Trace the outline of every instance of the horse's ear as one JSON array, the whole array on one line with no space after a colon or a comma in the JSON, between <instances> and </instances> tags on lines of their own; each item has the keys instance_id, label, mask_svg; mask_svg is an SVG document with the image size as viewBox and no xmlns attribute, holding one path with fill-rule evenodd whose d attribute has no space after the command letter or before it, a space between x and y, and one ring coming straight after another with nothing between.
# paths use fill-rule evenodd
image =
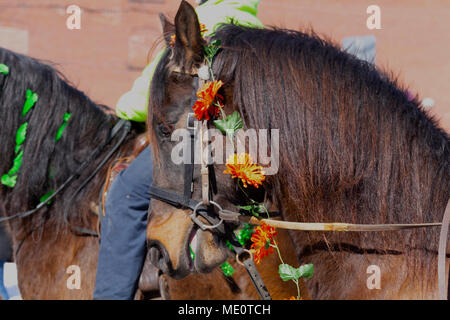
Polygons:
<instances>
[{"instance_id":1,"label":"horse's ear","mask_svg":"<svg viewBox=\"0 0 450 320\"><path fill-rule=\"evenodd\" d=\"M161 21L163 35L166 43L166 45L170 45L172 40L172 36L175 35L175 25L169 22L164 14L160 13L159 12L160 23Z\"/></svg>"},{"instance_id":2,"label":"horse's ear","mask_svg":"<svg viewBox=\"0 0 450 320\"><path fill-rule=\"evenodd\" d=\"M176 55L183 59L177 63L182 63L184 68L190 69L194 66L197 66L201 64L203 60L203 47L204 41L201 34L198 18L194 8L187 2L183 0L181 3L175 18L175 26L176 40L175 45Z\"/></svg>"}]
</instances>

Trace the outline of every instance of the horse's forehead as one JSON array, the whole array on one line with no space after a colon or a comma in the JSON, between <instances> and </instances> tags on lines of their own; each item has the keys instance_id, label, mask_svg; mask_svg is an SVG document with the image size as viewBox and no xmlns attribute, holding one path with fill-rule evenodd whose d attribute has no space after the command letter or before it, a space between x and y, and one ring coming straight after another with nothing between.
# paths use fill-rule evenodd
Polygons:
<instances>
[{"instance_id":1,"label":"horse's forehead","mask_svg":"<svg viewBox=\"0 0 450 320\"><path fill-rule=\"evenodd\" d=\"M196 99L196 94L198 87L198 79L188 74L178 73L184 77L181 82L173 80L172 75L167 78L166 86L165 101L161 107L160 112L164 119L164 120L173 124L177 123L183 115L187 114L194 103Z\"/></svg>"}]
</instances>

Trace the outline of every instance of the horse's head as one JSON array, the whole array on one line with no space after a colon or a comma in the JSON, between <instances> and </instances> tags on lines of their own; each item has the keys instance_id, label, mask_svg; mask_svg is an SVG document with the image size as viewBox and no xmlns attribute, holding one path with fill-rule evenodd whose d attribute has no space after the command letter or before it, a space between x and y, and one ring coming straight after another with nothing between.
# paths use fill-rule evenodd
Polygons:
<instances>
[{"instance_id":1,"label":"horse's head","mask_svg":"<svg viewBox=\"0 0 450 320\"><path fill-rule=\"evenodd\" d=\"M194 10L188 3L183 1L177 13L174 26L161 15L165 40L168 48L155 71L151 87L149 118L154 152L156 156L153 185L183 195L186 183L191 188L191 180L184 179L184 165L173 160L174 151L180 141L172 141L175 129L186 129L189 114L196 99L198 84L197 72L204 62L204 40L201 35L198 18ZM162 201L153 198L150 208L147 235L152 263L165 272L176 278L182 278L194 270L203 273L209 272L228 258L230 253L223 240L210 230L203 231L194 224L190 217L192 210L179 209ZM228 198L235 192L235 187L230 179L222 181L223 166L215 170L220 193L214 197L215 201ZM196 163L192 180L193 190L192 199L201 200L200 166ZM195 254L195 259L191 259L191 249ZM225 88L221 93L226 96ZM172 43L175 35L176 42Z\"/></svg>"}]
</instances>

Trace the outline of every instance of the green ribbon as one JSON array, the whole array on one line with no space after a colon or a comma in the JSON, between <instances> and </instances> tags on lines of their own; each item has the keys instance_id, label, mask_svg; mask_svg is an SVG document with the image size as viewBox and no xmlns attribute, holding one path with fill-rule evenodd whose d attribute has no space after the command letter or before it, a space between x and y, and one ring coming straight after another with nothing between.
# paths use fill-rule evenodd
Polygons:
<instances>
[{"instance_id":1,"label":"green ribbon","mask_svg":"<svg viewBox=\"0 0 450 320\"><path fill-rule=\"evenodd\" d=\"M40 202L45 202L49 197L53 195L55 191L53 190L51 190L48 192L40 198ZM52 203L51 202L51 201L47 203L48 204Z\"/></svg>"},{"instance_id":2,"label":"green ribbon","mask_svg":"<svg viewBox=\"0 0 450 320\"><path fill-rule=\"evenodd\" d=\"M1 177L1 183L6 186L12 188L16 185L17 181L18 172L22 164L23 154L22 146L26 139L27 130L28 126L28 122L24 122L17 130L16 134L15 156L11 169ZM35 105L38 99L38 94L31 91L32 90L26 89L26 99L22 109L22 117L25 117L28 113ZM63 117L63 122L57 131L55 138L55 142L61 139L63 133L68 124L68 122L71 116L71 113L65 113ZM50 190L40 198L40 202L44 202L54 194L54 190ZM6 76L9 72L9 67L4 64L0 64L0 73Z\"/></svg>"},{"instance_id":3,"label":"green ribbon","mask_svg":"<svg viewBox=\"0 0 450 320\"><path fill-rule=\"evenodd\" d=\"M10 74L9 73L9 68L8 66L4 64L0 64L0 73L4 75Z\"/></svg>"},{"instance_id":4,"label":"green ribbon","mask_svg":"<svg viewBox=\"0 0 450 320\"><path fill-rule=\"evenodd\" d=\"M19 152L20 148L24 142L26 138L26 134L28 125L28 122L25 122L19 127L16 133L16 143L15 152L16 154Z\"/></svg>"},{"instance_id":5,"label":"green ribbon","mask_svg":"<svg viewBox=\"0 0 450 320\"><path fill-rule=\"evenodd\" d=\"M13 175L11 176L7 174L4 174L1 178L1 182L2 184L11 188L13 188L15 185L17 181L17 175Z\"/></svg>"},{"instance_id":6,"label":"green ribbon","mask_svg":"<svg viewBox=\"0 0 450 320\"><path fill-rule=\"evenodd\" d=\"M63 117L63 122L57 131L55 139L55 143L56 142L61 139L63 133L68 124L68 122L71 116L71 113L65 113Z\"/></svg>"},{"instance_id":7,"label":"green ribbon","mask_svg":"<svg viewBox=\"0 0 450 320\"><path fill-rule=\"evenodd\" d=\"M15 185L17 181L17 174L21 166L22 162L23 154L23 150L21 150L16 156L13 161L13 165L11 169L9 170L7 174L4 174L1 178L1 183L6 186L13 188Z\"/></svg>"},{"instance_id":8,"label":"green ribbon","mask_svg":"<svg viewBox=\"0 0 450 320\"><path fill-rule=\"evenodd\" d=\"M25 103L23 107L22 113L22 117L24 117L32 108L35 104L38 99L38 97L37 93L33 93L31 90L27 89L26 94L26 99Z\"/></svg>"},{"instance_id":9,"label":"green ribbon","mask_svg":"<svg viewBox=\"0 0 450 320\"><path fill-rule=\"evenodd\" d=\"M55 142L56 142L61 139L63 133L66 127L71 116L71 113L64 113L63 120L63 122L57 131L55 138ZM53 195L55 191L53 190L51 190L45 194L40 198L40 202L46 202L47 199ZM52 201L50 201L46 204L48 205L52 203Z\"/></svg>"},{"instance_id":10,"label":"green ribbon","mask_svg":"<svg viewBox=\"0 0 450 320\"><path fill-rule=\"evenodd\" d=\"M23 152L22 146L26 139L26 135L28 126L28 122L25 122L21 125L20 125L16 132L16 136L15 157L13 161L13 165L7 174L2 175L1 179L1 183L6 186L12 188L16 185L17 179L17 174L22 164ZM26 95L26 100L23 107L22 112L22 117L24 117L33 107L38 99L38 95L27 88Z\"/></svg>"}]
</instances>

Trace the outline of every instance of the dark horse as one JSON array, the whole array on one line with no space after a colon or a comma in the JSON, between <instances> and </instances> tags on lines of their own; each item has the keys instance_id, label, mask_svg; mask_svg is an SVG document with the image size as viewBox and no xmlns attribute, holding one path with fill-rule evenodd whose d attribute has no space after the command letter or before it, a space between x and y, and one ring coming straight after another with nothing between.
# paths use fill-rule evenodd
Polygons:
<instances>
[{"instance_id":1,"label":"dark horse","mask_svg":"<svg viewBox=\"0 0 450 320\"><path fill-rule=\"evenodd\" d=\"M2 141L0 148L1 161L0 166L1 174L7 173L13 164L16 141L16 130L25 121L29 122L23 149L23 160L19 171L16 185L12 188L1 185L0 216L11 216L32 209L39 203L42 196L51 190L56 190L65 180L69 178L97 147L105 143L117 118L69 84L55 69L34 59L14 53L5 49L0 49L0 61L9 67L9 74L0 76L0 107L1 117L0 134ZM63 213L77 189L117 141L118 136L89 165L83 173L69 184L51 203L29 217L10 220L8 224L18 269L19 287L24 299L85 299L92 296L99 243L98 238L82 237L71 231L71 227L81 227L96 230L98 219L91 211L90 202L98 203L100 187L104 182L108 165L105 165L89 184L77 196L69 208L68 225L65 221ZM67 279L71 275L65 272L70 265L80 266L82 286L80 290L68 290ZM132 153L136 140L137 132L134 128L115 155L121 156ZM38 101L24 118L21 111L25 100L25 93L28 89L38 94ZM72 114L60 140L55 141L56 134L62 123L65 112Z\"/></svg>"},{"instance_id":2,"label":"dark horse","mask_svg":"<svg viewBox=\"0 0 450 320\"><path fill-rule=\"evenodd\" d=\"M279 169L277 174L268 176L264 184L266 195L280 210L285 220L301 222L337 222L375 224L441 222L450 193L450 137L421 106L417 99L409 100L404 90L392 77L313 34L277 29L255 29L228 24L220 27L213 38L221 40L221 49L215 57L212 68L216 77L225 83L220 92L225 98L225 114L240 111L247 129L279 129ZM315 264L315 275L306 284L313 299L408 299L437 298L437 252L439 227L393 232L290 232L299 262ZM192 97L195 93L193 76L204 62L203 44L196 14L190 5L183 1L175 19L175 25L165 23L164 29L166 39L176 34L175 46L169 48L157 68L153 80L150 104L152 144L161 164L154 169L154 184L181 193L184 187L175 179L183 175L183 166L171 162L171 151L177 142L171 141L170 132L177 128L185 128L187 114L192 111ZM177 209L160 201L152 201L148 232L149 242L161 252L153 261L176 278L191 273L192 263L186 253L187 243L197 231L195 270L206 273L229 256L227 250L213 233L195 229L189 217L190 211ZM223 174L224 165L215 164L218 194L213 199L225 209L233 209L245 199L233 180ZM371 265L378 266L381 273L381 289L370 289L367 285ZM202 199L196 187L193 198ZM200 177L196 173L194 181L198 187Z\"/></svg>"},{"instance_id":3,"label":"dark horse","mask_svg":"<svg viewBox=\"0 0 450 320\"><path fill-rule=\"evenodd\" d=\"M71 86L57 70L32 58L20 55L0 48L0 63L9 66L9 75L0 74L0 136L2 140L0 147L0 173L4 174L11 168L15 154L16 131L21 123L28 120L28 129L23 148L23 161L14 189L0 185L0 217L12 216L35 207L45 193L58 188L92 153L97 147L105 143L117 119L106 107L96 104L80 91ZM71 198L93 170L116 143L119 137L113 139L79 176L60 193L50 204L29 217L10 220L7 225L13 244L14 259L17 264L20 293L24 299L90 299L94 288L99 242L98 238L81 236L75 228L98 229L98 219L91 205L98 203L100 189L105 180L109 165L114 159L137 153L142 146L138 134L145 129L135 124L124 142L114 156L81 191L71 203ZM232 281L223 277L219 270L210 275L194 275L182 281L168 280L168 293L172 299L253 299L258 297L242 269L235 265L236 271ZM25 117L21 116L27 88L39 95L36 104ZM80 290L68 287L74 269L69 269L73 264L80 268ZM61 139L55 142L55 135L61 124L65 113L72 113ZM275 288L279 285L276 279L272 280L269 271L265 278ZM63 212L69 208L68 223L64 219ZM277 265L268 263L266 269L271 270ZM145 290L147 283L143 281L141 289ZM144 269L144 278L151 276ZM195 285L198 290L188 290ZM290 288L293 295L296 288ZM280 299L286 293L280 292ZM290 247L286 254L294 250Z\"/></svg>"}]
</instances>

